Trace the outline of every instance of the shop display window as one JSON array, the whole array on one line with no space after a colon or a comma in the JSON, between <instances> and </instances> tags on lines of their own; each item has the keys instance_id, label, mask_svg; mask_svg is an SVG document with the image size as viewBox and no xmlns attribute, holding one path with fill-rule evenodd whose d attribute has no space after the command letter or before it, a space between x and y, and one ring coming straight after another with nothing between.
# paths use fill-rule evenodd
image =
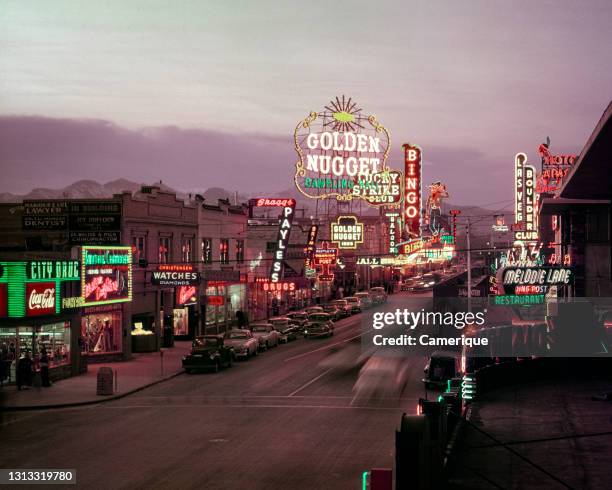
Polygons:
<instances>
[{"instance_id":1,"label":"shop display window","mask_svg":"<svg viewBox=\"0 0 612 490\"><path fill-rule=\"evenodd\" d=\"M67 322L58 322L47 325L43 325L39 327L35 337L37 344L37 351L39 354L44 346L50 362L51 367L70 363L70 324Z\"/></svg>"},{"instance_id":2,"label":"shop display window","mask_svg":"<svg viewBox=\"0 0 612 490\"><path fill-rule=\"evenodd\" d=\"M189 321L188 308L183 308L173 310L173 330L175 336L184 336L188 335L189 331Z\"/></svg>"},{"instance_id":3,"label":"shop display window","mask_svg":"<svg viewBox=\"0 0 612 490\"><path fill-rule=\"evenodd\" d=\"M107 312L91 314L82 317L81 330L82 340L82 353L91 355L122 352L122 315L120 311Z\"/></svg>"}]
</instances>

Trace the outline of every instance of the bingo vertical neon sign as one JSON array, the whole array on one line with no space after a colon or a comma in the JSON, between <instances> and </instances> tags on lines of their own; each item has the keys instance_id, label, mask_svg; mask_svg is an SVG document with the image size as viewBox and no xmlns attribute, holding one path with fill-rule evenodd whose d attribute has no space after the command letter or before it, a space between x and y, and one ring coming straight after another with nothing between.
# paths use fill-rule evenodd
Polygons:
<instances>
[{"instance_id":1,"label":"bingo vertical neon sign","mask_svg":"<svg viewBox=\"0 0 612 490\"><path fill-rule=\"evenodd\" d=\"M405 180L404 193L404 221L405 239L409 240L420 236L421 220L421 167L422 153L419 146L404 143L403 147L405 151L405 172L404 176Z\"/></svg>"}]
</instances>

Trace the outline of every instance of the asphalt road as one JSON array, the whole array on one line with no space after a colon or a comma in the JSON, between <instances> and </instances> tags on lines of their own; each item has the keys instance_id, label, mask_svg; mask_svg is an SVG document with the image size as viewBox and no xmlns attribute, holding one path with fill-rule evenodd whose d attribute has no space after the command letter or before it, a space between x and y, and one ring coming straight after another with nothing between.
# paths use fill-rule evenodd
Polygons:
<instances>
[{"instance_id":1,"label":"asphalt road","mask_svg":"<svg viewBox=\"0 0 612 490\"><path fill-rule=\"evenodd\" d=\"M274 349L217 374L184 375L118 401L82 408L18 414L6 418L1 426L0 468L75 468L79 488L179 489L359 489L363 471L376 467L394 467L394 433L403 412L414 413L418 397L424 395L421 380L426 355L415 355L403 361L408 380L400 396L377 396L373 398L355 398L353 389L359 370L319 364L331 353L343 348L347 358L359 357L360 353L361 319L359 315L337 322L335 335L328 339L301 339ZM407 293L390 296L390 307L400 307Z\"/></svg>"}]
</instances>

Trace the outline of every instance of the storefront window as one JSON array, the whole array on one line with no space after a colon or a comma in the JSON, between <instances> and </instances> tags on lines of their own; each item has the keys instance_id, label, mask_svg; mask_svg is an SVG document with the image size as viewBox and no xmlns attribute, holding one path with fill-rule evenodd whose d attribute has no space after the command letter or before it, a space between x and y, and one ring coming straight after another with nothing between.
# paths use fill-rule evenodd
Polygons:
<instances>
[{"instance_id":1,"label":"storefront window","mask_svg":"<svg viewBox=\"0 0 612 490\"><path fill-rule=\"evenodd\" d=\"M182 260L185 262L191 262L192 258L193 239L191 238L183 238L182 245Z\"/></svg>"},{"instance_id":2,"label":"storefront window","mask_svg":"<svg viewBox=\"0 0 612 490\"><path fill-rule=\"evenodd\" d=\"M47 325L42 325L36 335L37 347L38 354L44 346L47 353L51 367L63 364L70 364L70 322L59 322Z\"/></svg>"},{"instance_id":3,"label":"storefront window","mask_svg":"<svg viewBox=\"0 0 612 490\"><path fill-rule=\"evenodd\" d=\"M173 309L173 327L175 336L183 336L188 335L189 331L189 321L188 308Z\"/></svg>"},{"instance_id":4,"label":"storefront window","mask_svg":"<svg viewBox=\"0 0 612 490\"><path fill-rule=\"evenodd\" d=\"M82 317L81 332L83 343L82 352L85 354L101 354L122 352L122 339L121 335L122 327L122 315L120 311L111 311L100 313L90 314Z\"/></svg>"},{"instance_id":5,"label":"storefront window","mask_svg":"<svg viewBox=\"0 0 612 490\"><path fill-rule=\"evenodd\" d=\"M137 236L133 238L133 242L135 253L135 261L137 262L141 259L146 259L146 240L144 236Z\"/></svg>"}]
</instances>

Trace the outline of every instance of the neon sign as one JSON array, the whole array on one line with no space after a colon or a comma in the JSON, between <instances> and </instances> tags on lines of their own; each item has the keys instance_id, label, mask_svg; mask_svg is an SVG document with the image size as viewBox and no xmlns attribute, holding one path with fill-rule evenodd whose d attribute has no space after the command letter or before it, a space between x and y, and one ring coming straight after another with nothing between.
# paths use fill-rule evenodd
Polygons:
<instances>
[{"instance_id":1,"label":"neon sign","mask_svg":"<svg viewBox=\"0 0 612 490\"><path fill-rule=\"evenodd\" d=\"M80 280L80 266L78 261L74 260L64 260L60 261L46 260L36 260L36 261L27 262L26 273L28 280Z\"/></svg>"},{"instance_id":2,"label":"neon sign","mask_svg":"<svg viewBox=\"0 0 612 490\"><path fill-rule=\"evenodd\" d=\"M349 201L355 198L364 198L361 192L354 194L355 182L362 180L370 180L373 176L386 170L385 164L389 150L389 134L387 129L379 123L374 115L366 116L352 99L344 96L333 99L321 112L312 112L296 126L294 133L294 146L299 158L294 177L295 184L298 190L307 197L315 199L334 197L339 201Z\"/></svg>"},{"instance_id":3,"label":"neon sign","mask_svg":"<svg viewBox=\"0 0 612 490\"><path fill-rule=\"evenodd\" d=\"M280 281L283 276L284 268L284 263L285 253L289 239L295 208L295 199L277 199L277 204L264 204L269 207L273 205L282 207L282 213L280 219L280 225L270 273L270 280L275 283Z\"/></svg>"},{"instance_id":4,"label":"neon sign","mask_svg":"<svg viewBox=\"0 0 612 490\"><path fill-rule=\"evenodd\" d=\"M515 221L516 225L514 235L517 242L533 242L538 240L537 223L536 195L535 182L536 171L534 167L527 164L527 157L525 153L518 153L515 158Z\"/></svg>"},{"instance_id":5,"label":"neon sign","mask_svg":"<svg viewBox=\"0 0 612 490\"><path fill-rule=\"evenodd\" d=\"M55 282L26 283L26 316L35 316L46 315L55 313L56 307L56 287Z\"/></svg>"},{"instance_id":6,"label":"neon sign","mask_svg":"<svg viewBox=\"0 0 612 490\"><path fill-rule=\"evenodd\" d=\"M310 227L308 235L307 244L305 251L306 258L305 259L305 270L312 269L314 254L316 247L316 242L318 231L318 225L313 225Z\"/></svg>"},{"instance_id":7,"label":"neon sign","mask_svg":"<svg viewBox=\"0 0 612 490\"><path fill-rule=\"evenodd\" d=\"M185 285L176 288L176 305L180 306L188 304L192 304L197 302L197 286Z\"/></svg>"},{"instance_id":8,"label":"neon sign","mask_svg":"<svg viewBox=\"0 0 612 490\"><path fill-rule=\"evenodd\" d=\"M295 291L297 288L295 282L287 282L283 281L283 282L274 283L268 282L263 282L263 290L272 292L289 291Z\"/></svg>"},{"instance_id":9,"label":"neon sign","mask_svg":"<svg viewBox=\"0 0 612 490\"><path fill-rule=\"evenodd\" d=\"M81 294L84 301L82 306L91 306L130 301L132 300L132 252L131 247L112 247L82 246L81 279Z\"/></svg>"},{"instance_id":10,"label":"neon sign","mask_svg":"<svg viewBox=\"0 0 612 490\"><path fill-rule=\"evenodd\" d=\"M152 272L151 282L153 285L172 286L194 286L198 284L200 279L199 274L191 264L160 264L156 270Z\"/></svg>"},{"instance_id":11,"label":"neon sign","mask_svg":"<svg viewBox=\"0 0 612 490\"><path fill-rule=\"evenodd\" d=\"M334 280L334 273L330 270L337 264L338 258L338 250L335 248L318 248L315 252L315 265L319 267L319 272L317 279L322 282L330 282Z\"/></svg>"},{"instance_id":12,"label":"neon sign","mask_svg":"<svg viewBox=\"0 0 612 490\"><path fill-rule=\"evenodd\" d=\"M339 249L356 249L358 244L364 243L364 224L358 221L356 216L352 215L344 215L338 217L336 221L331 223L330 237L330 241L337 244Z\"/></svg>"},{"instance_id":13,"label":"neon sign","mask_svg":"<svg viewBox=\"0 0 612 490\"><path fill-rule=\"evenodd\" d=\"M357 260L356 264L359 265L380 266L382 263L382 258L380 257L359 257Z\"/></svg>"},{"instance_id":14,"label":"neon sign","mask_svg":"<svg viewBox=\"0 0 612 490\"><path fill-rule=\"evenodd\" d=\"M571 284L573 281L573 274L571 268L561 267L511 267L505 269L503 273L503 282L504 286L509 285L513 286L526 285L547 285L545 286L556 285Z\"/></svg>"},{"instance_id":15,"label":"neon sign","mask_svg":"<svg viewBox=\"0 0 612 490\"><path fill-rule=\"evenodd\" d=\"M385 214L388 219L388 249L389 253L393 254L397 254L397 244L399 236L399 232L401 225L401 218L400 213L394 212L390 212Z\"/></svg>"},{"instance_id":16,"label":"neon sign","mask_svg":"<svg viewBox=\"0 0 612 490\"><path fill-rule=\"evenodd\" d=\"M403 176L401 172L396 170L389 170L377 173L370 176L361 177L353 188L353 196L362 198L372 205L398 205L402 197L402 186Z\"/></svg>"},{"instance_id":17,"label":"neon sign","mask_svg":"<svg viewBox=\"0 0 612 490\"><path fill-rule=\"evenodd\" d=\"M403 146L405 154L405 168L404 177L405 181L404 190L404 215L405 239L418 238L421 234L421 165L422 153L420 148L416 145L404 144Z\"/></svg>"}]
</instances>

